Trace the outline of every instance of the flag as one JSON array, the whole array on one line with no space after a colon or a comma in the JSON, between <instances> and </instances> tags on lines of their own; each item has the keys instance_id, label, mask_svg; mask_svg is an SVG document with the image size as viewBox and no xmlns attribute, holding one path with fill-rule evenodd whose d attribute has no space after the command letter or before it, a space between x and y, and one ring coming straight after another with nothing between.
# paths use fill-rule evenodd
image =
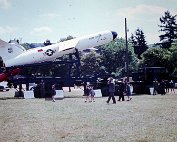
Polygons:
<instances>
[{"instance_id":1,"label":"flag","mask_svg":"<svg viewBox=\"0 0 177 142\"><path fill-rule=\"evenodd\" d=\"M42 52L44 50L42 49L38 49L38 52Z\"/></svg>"}]
</instances>

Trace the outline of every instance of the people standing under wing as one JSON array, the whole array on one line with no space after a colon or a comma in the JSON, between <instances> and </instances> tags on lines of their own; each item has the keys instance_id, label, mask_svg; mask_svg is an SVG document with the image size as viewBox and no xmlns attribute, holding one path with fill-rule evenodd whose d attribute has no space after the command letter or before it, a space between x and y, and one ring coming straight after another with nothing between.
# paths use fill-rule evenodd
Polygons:
<instances>
[{"instance_id":1,"label":"people standing under wing","mask_svg":"<svg viewBox=\"0 0 177 142\"><path fill-rule=\"evenodd\" d=\"M115 90L115 83L113 78L111 76L108 80L109 90L109 96L107 102L108 104L111 98L112 98L113 104L116 104L116 101L114 96Z\"/></svg>"},{"instance_id":2,"label":"people standing under wing","mask_svg":"<svg viewBox=\"0 0 177 142\"><path fill-rule=\"evenodd\" d=\"M56 91L55 84L53 84L52 87L52 101L55 102L55 100L54 96L56 95Z\"/></svg>"},{"instance_id":3,"label":"people standing under wing","mask_svg":"<svg viewBox=\"0 0 177 142\"><path fill-rule=\"evenodd\" d=\"M158 82L155 78L155 81L153 83L153 87L154 87L153 91L153 95L156 95L157 94L158 86Z\"/></svg>"}]
</instances>

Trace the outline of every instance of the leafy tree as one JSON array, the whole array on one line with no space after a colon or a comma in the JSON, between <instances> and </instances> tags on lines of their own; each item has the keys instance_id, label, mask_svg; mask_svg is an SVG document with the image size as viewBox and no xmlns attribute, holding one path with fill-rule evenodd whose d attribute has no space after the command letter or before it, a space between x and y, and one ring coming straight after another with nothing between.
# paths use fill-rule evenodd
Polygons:
<instances>
[{"instance_id":1,"label":"leafy tree","mask_svg":"<svg viewBox=\"0 0 177 142\"><path fill-rule=\"evenodd\" d=\"M110 74L117 74L115 75L121 77L125 76L125 40L121 38L122 39L117 39L114 41L100 47L100 51L101 59L100 66L104 66L105 70ZM133 48L132 48L129 43L128 48L128 52L129 64L129 68L130 72L131 72L136 69L136 67L138 60L136 57L136 56L133 51Z\"/></svg>"},{"instance_id":2,"label":"leafy tree","mask_svg":"<svg viewBox=\"0 0 177 142\"><path fill-rule=\"evenodd\" d=\"M165 49L159 48L151 48L149 49L145 52L142 54L142 59L140 63L140 67L145 67L143 66L152 67L165 67L170 70L171 66L170 58L171 54L171 52Z\"/></svg>"},{"instance_id":3,"label":"leafy tree","mask_svg":"<svg viewBox=\"0 0 177 142\"><path fill-rule=\"evenodd\" d=\"M138 28L135 32L135 35L132 34L130 38L132 44L134 49L134 53L138 56L138 59L141 59L141 54L147 50L148 48L148 46L147 46L145 38L144 33L141 29Z\"/></svg>"},{"instance_id":4,"label":"leafy tree","mask_svg":"<svg viewBox=\"0 0 177 142\"><path fill-rule=\"evenodd\" d=\"M106 46L102 46L101 51L101 61L100 65L105 67L105 71L109 73L110 75L111 73L116 71L115 60L115 54L114 56L115 52L114 49L110 47L111 45L110 46L108 45Z\"/></svg>"},{"instance_id":5,"label":"leafy tree","mask_svg":"<svg viewBox=\"0 0 177 142\"><path fill-rule=\"evenodd\" d=\"M160 19L161 25L157 25L161 28L160 31L165 33L159 36L160 38L162 48L166 48L168 49L170 48L172 43L174 39L177 39L177 30L176 17L177 15L172 16L169 11L166 11L164 17L163 15Z\"/></svg>"},{"instance_id":6,"label":"leafy tree","mask_svg":"<svg viewBox=\"0 0 177 142\"><path fill-rule=\"evenodd\" d=\"M170 68L173 73L171 74L177 76L177 40L176 43L174 43L170 49L171 54L170 59L169 59L171 64L171 68Z\"/></svg>"},{"instance_id":7,"label":"leafy tree","mask_svg":"<svg viewBox=\"0 0 177 142\"><path fill-rule=\"evenodd\" d=\"M92 52L87 54L83 56L82 55L81 62L81 66L80 68L81 72L81 76L85 76L87 75L91 76L97 74L99 74L100 70L99 64L100 60L100 59L97 55L96 57L96 53L94 52Z\"/></svg>"}]
</instances>

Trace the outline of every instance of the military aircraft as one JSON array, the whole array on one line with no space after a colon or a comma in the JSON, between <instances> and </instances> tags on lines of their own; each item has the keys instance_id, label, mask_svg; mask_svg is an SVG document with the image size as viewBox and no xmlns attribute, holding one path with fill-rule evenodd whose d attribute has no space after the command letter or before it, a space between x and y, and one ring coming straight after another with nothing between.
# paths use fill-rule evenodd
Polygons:
<instances>
[{"instance_id":1,"label":"military aircraft","mask_svg":"<svg viewBox=\"0 0 177 142\"><path fill-rule=\"evenodd\" d=\"M102 32L101 32L73 39L50 45L43 47L39 47L27 50L23 47L17 42L8 43L4 41L0 40L0 55L2 58L5 67L14 67L12 68L14 69L9 72L4 72L0 74L0 82L6 80L7 80L9 75L12 76L19 74L20 70L19 68L13 68L23 65L33 64L37 63L41 63L47 61L52 61L56 59L65 55L77 52L80 52L86 49L94 47L108 43L115 39L117 37L117 33L113 31L104 31Z\"/></svg>"}]
</instances>

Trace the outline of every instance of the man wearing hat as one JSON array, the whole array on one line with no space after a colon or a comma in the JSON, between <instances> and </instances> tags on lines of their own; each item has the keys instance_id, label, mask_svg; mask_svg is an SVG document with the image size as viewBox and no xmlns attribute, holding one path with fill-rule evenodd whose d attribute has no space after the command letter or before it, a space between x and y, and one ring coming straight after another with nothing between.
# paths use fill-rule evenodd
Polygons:
<instances>
[{"instance_id":1,"label":"man wearing hat","mask_svg":"<svg viewBox=\"0 0 177 142\"><path fill-rule=\"evenodd\" d=\"M108 78L109 92L109 96L107 102L108 104L111 98L112 98L113 104L116 104L116 101L114 96L115 90L115 82L113 78L111 77L109 78Z\"/></svg>"}]
</instances>

